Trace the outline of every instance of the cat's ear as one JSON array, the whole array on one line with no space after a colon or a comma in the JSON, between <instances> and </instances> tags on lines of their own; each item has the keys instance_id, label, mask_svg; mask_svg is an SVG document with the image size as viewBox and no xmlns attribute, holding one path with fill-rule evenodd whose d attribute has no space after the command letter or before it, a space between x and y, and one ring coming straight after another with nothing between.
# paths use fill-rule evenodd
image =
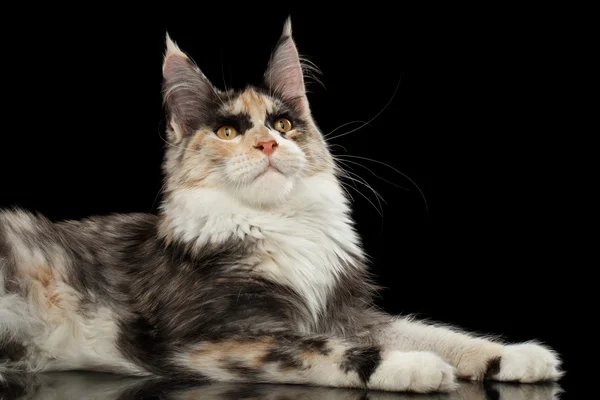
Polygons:
<instances>
[{"instance_id":1,"label":"cat's ear","mask_svg":"<svg viewBox=\"0 0 600 400\"><path fill-rule=\"evenodd\" d=\"M166 50L163 63L163 100L167 109L170 128L169 133L175 141L179 141L183 136L191 134L198 128L202 121L209 117L213 108L218 102L218 91L194 63L176 44L167 33L166 38Z\"/></svg>"},{"instance_id":2,"label":"cat's ear","mask_svg":"<svg viewBox=\"0 0 600 400\"><path fill-rule=\"evenodd\" d=\"M282 34L271 56L264 78L266 86L274 93L297 108L301 112L307 112L309 108L305 86L302 66L297 48L292 37L291 17L288 17L284 25Z\"/></svg>"}]
</instances>

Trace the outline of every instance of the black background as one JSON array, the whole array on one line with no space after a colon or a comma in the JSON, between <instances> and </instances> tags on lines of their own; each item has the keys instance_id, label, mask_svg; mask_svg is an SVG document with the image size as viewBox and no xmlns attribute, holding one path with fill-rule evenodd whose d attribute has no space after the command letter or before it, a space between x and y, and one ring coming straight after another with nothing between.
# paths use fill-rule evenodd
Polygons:
<instances>
[{"instance_id":1,"label":"black background","mask_svg":"<svg viewBox=\"0 0 600 400\"><path fill-rule=\"evenodd\" d=\"M269 9L246 11L230 6L228 11L161 10L159 19L117 10L94 10L63 14L58 10L38 11L39 18L15 12L9 40L4 43L3 131L0 143L0 207L19 206L45 214L53 220L116 212L154 212L160 200L163 114L160 95L161 65L166 30L217 86L239 87L259 81L286 17L291 10L294 36L300 52L322 69L325 88L311 83L309 98L317 122L325 134L352 120L368 121L389 106L365 127L331 141L334 153L374 159L391 167L354 157L353 172L366 179L385 200L382 217L370 202L377 203L372 191L361 185L351 191L354 198L354 215L379 283L385 286L378 304L393 313L416 313L425 318L457 324L470 330L500 334L512 342L537 338L563 353L568 372L576 368L567 342L575 308L570 306L571 272L563 191L557 183L565 179L561 164L556 162L556 144L551 137L561 129L555 104L555 70L548 68L549 50L560 37L561 24L548 23L542 11L474 9L431 10L417 13L405 8L340 11ZM357 128L359 123L338 129L332 136Z\"/></svg>"}]
</instances>

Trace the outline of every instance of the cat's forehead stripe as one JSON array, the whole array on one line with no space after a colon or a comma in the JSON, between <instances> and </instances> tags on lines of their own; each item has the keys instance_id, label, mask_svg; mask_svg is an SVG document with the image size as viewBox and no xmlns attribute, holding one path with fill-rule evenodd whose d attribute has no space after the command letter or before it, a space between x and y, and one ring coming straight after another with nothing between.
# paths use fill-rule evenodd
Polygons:
<instances>
[{"instance_id":1,"label":"cat's forehead stripe","mask_svg":"<svg viewBox=\"0 0 600 400\"><path fill-rule=\"evenodd\" d=\"M257 92L253 89L249 88L243 92L227 106L227 111L233 114L239 114L246 113L254 117L264 116L265 115L274 112L274 102L267 97Z\"/></svg>"}]
</instances>

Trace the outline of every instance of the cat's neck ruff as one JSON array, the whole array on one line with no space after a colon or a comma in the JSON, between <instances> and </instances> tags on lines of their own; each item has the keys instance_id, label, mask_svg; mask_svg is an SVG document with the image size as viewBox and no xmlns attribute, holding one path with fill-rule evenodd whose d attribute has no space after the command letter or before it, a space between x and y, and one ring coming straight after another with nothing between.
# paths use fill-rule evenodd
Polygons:
<instances>
[{"instance_id":1,"label":"cat's neck ruff","mask_svg":"<svg viewBox=\"0 0 600 400\"><path fill-rule=\"evenodd\" d=\"M178 240L200 246L221 244L231 239L254 240L268 240L278 235L290 235L290 240L298 236L310 239L312 234L315 241L322 242L325 235L336 241L347 251L356 255L362 254L350 215L350 208L341 186L331 174L318 174L300 181L286 201L276 206L263 209L252 207L244 204L227 192L212 188L180 188L172 192L163 206L164 215L169 222L170 235Z\"/></svg>"},{"instance_id":2,"label":"cat's neck ruff","mask_svg":"<svg viewBox=\"0 0 600 400\"><path fill-rule=\"evenodd\" d=\"M178 240L190 244L199 249L207 245L226 245L228 241L239 239L248 242L262 254L267 255L255 270L276 281L294 287L307 301L315 317L322 308L339 275L353 268L362 268L363 255L358 236L353 227L348 201L339 183L332 174L320 174L299 181L292 194L285 203L267 210L248 207L225 192L213 189L179 189L172 193L164 207L164 215L168 219L172 236Z\"/></svg>"}]
</instances>

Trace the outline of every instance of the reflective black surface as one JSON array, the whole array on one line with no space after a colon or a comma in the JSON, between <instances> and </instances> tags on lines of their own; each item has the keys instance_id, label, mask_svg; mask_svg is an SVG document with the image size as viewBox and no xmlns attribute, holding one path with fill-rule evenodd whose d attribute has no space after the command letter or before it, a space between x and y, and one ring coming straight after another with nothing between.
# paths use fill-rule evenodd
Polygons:
<instances>
[{"instance_id":1,"label":"reflective black surface","mask_svg":"<svg viewBox=\"0 0 600 400\"><path fill-rule=\"evenodd\" d=\"M16 399L55 400L81 400L85 399L102 400L151 400L171 399L184 400L209 399L214 400L252 399L285 400L317 400L321 399L344 400L399 400L403 399L492 400L547 400L558 399L562 388L556 384L535 384L523 385L500 383L463 382L457 391L451 393L425 395L383 392L290 385L208 383L193 385L92 373L49 373L34 375L10 375L0 391L2 400Z\"/></svg>"}]
</instances>

